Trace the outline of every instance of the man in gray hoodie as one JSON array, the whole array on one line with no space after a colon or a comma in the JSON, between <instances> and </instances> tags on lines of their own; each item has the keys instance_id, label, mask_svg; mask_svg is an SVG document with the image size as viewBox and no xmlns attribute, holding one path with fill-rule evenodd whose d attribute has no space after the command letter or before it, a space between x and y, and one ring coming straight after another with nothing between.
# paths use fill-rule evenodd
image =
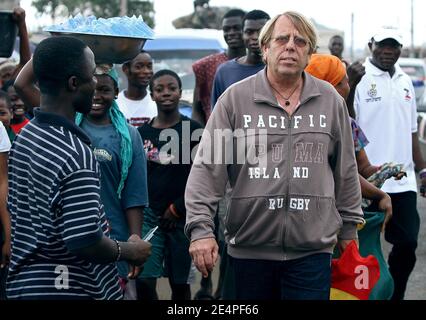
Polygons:
<instances>
[{"instance_id":1,"label":"man in gray hoodie","mask_svg":"<svg viewBox=\"0 0 426 320\"><path fill-rule=\"evenodd\" d=\"M232 190L225 226L225 235L228 246L228 253L233 264L237 299L328 299L331 280L331 255L336 243L341 251L353 240L357 239L357 225L362 222L361 197L349 119L344 101L330 84L307 75L304 70L316 45L316 35L312 24L298 12L285 12L270 20L262 30L259 40L266 66L264 70L228 88L219 99L205 130L187 184L186 193L187 221L185 231L191 240L190 253L198 270L205 276L212 270L217 258L217 246L213 233L213 217L219 200L225 192L225 185L229 180Z\"/></svg>"}]
</instances>

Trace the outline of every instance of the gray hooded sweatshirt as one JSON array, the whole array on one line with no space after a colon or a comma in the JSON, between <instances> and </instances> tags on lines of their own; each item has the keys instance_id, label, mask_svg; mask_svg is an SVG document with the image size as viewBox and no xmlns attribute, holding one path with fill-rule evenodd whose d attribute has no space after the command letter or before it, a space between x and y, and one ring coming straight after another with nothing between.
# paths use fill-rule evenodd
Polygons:
<instances>
[{"instance_id":1,"label":"gray hooded sweatshirt","mask_svg":"<svg viewBox=\"0 0 426 320\"><path fill-rule=\"evenodd\" d=\"M229 87L219 99L204 131L187 183L185 195L187 212L185 231L191 241L213 237L214 226L213 219L219 200L223 197L228 181L231 187L230 200L225 221L225 237L228 244L228 253L235 258L275 260L279 261L294 259L320 252L331 253L338 239L357 239L357 224L362 223L361 195L349 118L344 100L330 84L303 73L304 83L300 99L300 105L291 116L278 104L267 79L266 69Z\"/></svg>"}]
</instances>

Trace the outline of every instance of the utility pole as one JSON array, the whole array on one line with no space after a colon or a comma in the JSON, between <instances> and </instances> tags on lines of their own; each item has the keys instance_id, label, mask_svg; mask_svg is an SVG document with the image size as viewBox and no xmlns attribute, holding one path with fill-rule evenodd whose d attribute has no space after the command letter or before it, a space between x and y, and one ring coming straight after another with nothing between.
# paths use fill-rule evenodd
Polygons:
<instances>
[{"instance_id":1,"label":"utility pole","mask_svg":"<svg viewBox=\"0 0 426 320\"><path fill-rule=\"evenodd\" d=\"M354 14L352 11L351 16L351 51L350 53L351 61L354 61Z\"/></svg>"},{"instance_id":2,"label":"utility pole","mask_svg":"<svg viewBox=\"0 0 426 320\"><path fill-rule=\"evenodd\" d=\"M120 16L126 16L128 11L128 0L120 0Z\"/></svg>"},{"instance_id":3,"label":"utility pole","mask_svg":"<svg viewBox=\"0 0 426 320\"><path fill-rule=\"evenodd\" d=\"M411 48L410 57L414 57L415 56L414 39L414 0L411 0Z\"/></svg>"}]
</instances>

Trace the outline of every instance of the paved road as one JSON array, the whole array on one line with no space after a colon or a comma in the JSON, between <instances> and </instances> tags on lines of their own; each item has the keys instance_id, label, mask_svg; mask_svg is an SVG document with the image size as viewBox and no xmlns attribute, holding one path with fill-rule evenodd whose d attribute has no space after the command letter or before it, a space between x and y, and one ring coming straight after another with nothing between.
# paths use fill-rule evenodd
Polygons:
<instances>
[{"instance_id":1,"label":"paved road","mask_svg":"<svg viewBox=\"0 0 426 320\"><path fill-rule=\"evenodd\" d=\"M426 300L426 199L418 196L418 210L421 218L421 222L417 253L417 262L408 284L405 298L408 300ZM159 299L166 300L170 299L170 292L167 279L159 279L158 287ZM197 271L197 278L196 283L191 287L193 296L199 288L200 275ZM388 253L390 249L390 245L382 238L382 244L386 259L387 259ZM218 267L216 267L213 275L215 285L217 282Z\"/></svg>"}]
</instances>

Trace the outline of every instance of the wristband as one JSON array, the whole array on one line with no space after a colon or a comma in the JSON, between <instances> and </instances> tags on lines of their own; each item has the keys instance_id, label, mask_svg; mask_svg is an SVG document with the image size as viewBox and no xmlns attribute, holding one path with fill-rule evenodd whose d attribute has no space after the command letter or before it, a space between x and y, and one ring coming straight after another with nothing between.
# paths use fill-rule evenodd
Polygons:
<instances>
[{"instance_id":1,"label":"wristband","mask_svg":"<svg viewBox=\"0 0 426 320\"><path fill-rule=\"evenodd\" d=\"M121 258L121 254L122 252L121 247L118 241L114 239L115 243L116 241L117 249L117 256L115 260L117 263Z\"/></svg>"},{"instance_id":2,"label":"wristband","mask_svg":"<svg viewBox=\"0 0 426 320\"><path fill-rule=\"evenodd\" d=\"M419 177L422 179L426 177L426 168L425 168L419 171Z\"/></svg>"},{"instance_id":3,"label":"wristband","mask_svg":"<svg viewBox=\"0 0 426 320\"><path fill-rule=\"evenodd\" d=\"M175 207L173 203L169 206L169 209L173 216L177 218L180 218L180 216L179 216Z\"/></svg>"}]
</instances>

